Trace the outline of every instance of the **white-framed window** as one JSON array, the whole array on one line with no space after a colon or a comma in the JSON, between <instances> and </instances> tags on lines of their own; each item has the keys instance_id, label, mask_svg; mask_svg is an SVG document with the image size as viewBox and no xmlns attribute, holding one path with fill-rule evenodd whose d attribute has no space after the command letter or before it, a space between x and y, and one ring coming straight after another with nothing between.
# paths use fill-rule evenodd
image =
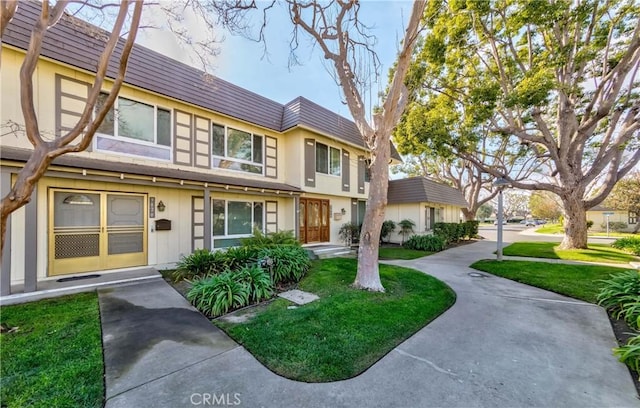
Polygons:
<instances>
[{"instance_id":1,"label":"white-framed window","mask_svg":"<svg viewBox=\"0 0 640 408\"><path fill-rule=\"evenodd\" d=\"M264 233L264 202L256 201L245 201L214 199L212 202L212 230L213 236L219 237L240 236L251 236L255 227Z\"/></svg>"},{"instance_id":2,"label":"white-framed window","mask_svg":"<svg viewBox=\"0 0 640 408\"><path fill-rule=\"evenodd\" d=\"M320 173L333 175L337 176L341 176L341 150L321 143L316 142L315 150L316 154L316 172Z\"/></svg>"},{"instance_id":3,"label":"white-framed window","mask_svg":"<svg viewBox=\"0 0 640 408\"><path fill-rule=\"evenodd\" d=\"M216 124L212 124L212 167L241 171L258 174L263 174L264 170L264 138L263 136Z\"/></svg>"},{"instance_id":4,"label":"white-framed window","mask_svg":"<svg viewBox=\"0 0 640 408\"><path fill-rule=\"evenodd\" d=\"M171 110L157 106L122 97L118 97L97 131L96 149L166 160L170 160L172 140ZM106 93L101 93L96 104L96 110L103 104L108 96Z\"/></svg>"}]
</instances>

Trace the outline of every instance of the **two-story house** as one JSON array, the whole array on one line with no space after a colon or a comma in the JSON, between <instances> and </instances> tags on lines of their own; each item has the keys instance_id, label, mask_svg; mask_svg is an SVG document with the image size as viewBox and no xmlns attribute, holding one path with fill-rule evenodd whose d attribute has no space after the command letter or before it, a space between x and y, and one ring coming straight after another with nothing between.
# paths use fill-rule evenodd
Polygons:
<instances>
[{"instance_id":1,"label":"two-story house","mask_svg":"<svg viewBox=\"0 0 640 408\"><path fill-rule=\"evenodd\" d=\"M88 151L58 157L38 183L30 203L12 214L2 262L1 285L3 295L10 293L10 284L25 284L25 291L34 290L38 281L97 271L169 264L199 248L222 248L238 244L240 238L250 236L255 227L265 232L292 229L303 244L338 242L338 230L344 222L361 220L368 192L367 151L354 123L302 97L283 105L136 44L130 57L126 78L114 106L96 134ZM40 129L45 137L56 138L75 125L83 109L104 42L102 30L67 14L47 33L34 77L34 95ZM28 45L30 32L42 6L37 2L23 2L2 37L1 103L0 118L3 128L0 162L2 195L6 195L17 174L27 160L32 148L23 131L24 122L20 107L19 71ZM113 79L117 66L113 61L108 74ZM108 81L103 88L105 97L111 85Z\"/></svg>"}]
</instances>

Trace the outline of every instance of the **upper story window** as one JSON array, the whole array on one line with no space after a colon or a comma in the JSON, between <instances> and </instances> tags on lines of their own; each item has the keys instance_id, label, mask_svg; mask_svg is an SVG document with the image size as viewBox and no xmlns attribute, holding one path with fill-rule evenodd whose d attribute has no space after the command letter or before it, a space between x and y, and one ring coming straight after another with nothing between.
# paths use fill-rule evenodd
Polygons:
<instances>
[{"instance_id":1,"label":"upper story window","mask_svg":"<svg viewBox=\"0 0 640 408\"><path fill-rule=\"evenodd\" d=\"M341 150L337 148L331 147L321 143L316 142L315 150L316 152L316 172L339 176L341 173Z\"/></svg>"},{"instance_id":2,"label":"upper story window","mask_svg":"<svg viewBox=\"0 0 640 408\"><path fill-rule=\"evenodd\" d=\"M96 144L98 149L143 156L160 159L169 160L171 156L171 111L166 109L122 97L118 97L97 131L98 135ZM97 104L97 110L105 101L108 94L100 94Z\"/></svg>"},{"instance_id":3,"label":"upper story window","mask_svg":"<svg viewBox=\"0 0 640 408\"><path fill-rule=\"evenodd\" d=\"M213 167L235 170L259 174L263 174L263 136L258 135L224 126L212 124L212 159Z\"/></svg>"},{"instance_id":4,"label":"upper story window","mask_svg":"<svg viewBox=\"0 0 640 408\"><path fill-rule=\"evenodd\" d=\"M364 172L364 181L366 182L370 182L371 180L371 161L370 159L366 159L365 161Z\"/></svg>"},{"instance_id":5,"label":"upper story window","mask_svg":"<svg viewBox=\"0 0 640 408\"><path fill-rule=\"evenodd\" d=\"M628 224L637 224L638 222L638 215L636 212L630 211L629 210L628 217Z\"/></svg>"}]
</instances>

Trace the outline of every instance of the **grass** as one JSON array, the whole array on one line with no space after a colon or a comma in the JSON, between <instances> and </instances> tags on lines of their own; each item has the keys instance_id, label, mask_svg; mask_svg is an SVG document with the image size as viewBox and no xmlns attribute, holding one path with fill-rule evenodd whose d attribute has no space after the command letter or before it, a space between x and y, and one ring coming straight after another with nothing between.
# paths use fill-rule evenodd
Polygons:
<instances>
[{"instance_id":1,"label":"grass","mask_svg":"<svg viewBox=\"0 0 640 408\"><path fill-rule=\"evenodd\" d=\"M550 242L517 242L508 246L503 249L503 254L507 256L516 256L555 259L591 262L614 263L625 264L640 259L628 253L605 244L589 244L587 249L562 250L557 248L558 243Z\"/></svg>"},{"instance_id":2,"label":"grass","mask_svg":"<svg viewBox=\"0 0 640 408\"><path fill-rule=\"evenodd\" d=\"M0 311L0 322L9 327L18 327L17 332L0 334L0 358L1 362L0 397L3 407L102 407L104 392L101 329L97 296L94 292L18 305L2 307Z\"/></svg>"},{"instance_id":3,"label":"grass","mask_svg":"<svg viewBox=\"0 0 640 408\"><path fill-rule=\"evenodd\" d=\"M384 247L379 249L379 259L384 260L393 260L397 259L404 260L408 260L415 259L426 256L430 255L434 252L409 249L401 247L394 248L392 247Z\"/></svg>"},{"instance_id":4,"label":"grass","mask_svg":"<svg viewBox=\"0 0 640 408\"><path fill-rule=\"evenodd\" d=\"M596 297L602 287L601 280L609 279L610 275L622 272L622 268L596 265L581 265L553 264L541 262L519 261L509 261L481 260L471 265L472 268L533 286L548 290L592 303L596 303Z\"/></svg>"},{"instance_id":5,"label":"grass","mask_svg":"<svg viewBox=\"0 0 640 408\"><path fill-rule=\"evenodd\" d=\"M380 274L386 293L379 293L356 290L350 287L355 277L357 263L355 259L337 258L315 261L308 275L299 284L300 289L317 294L321 298L315 302L293 309L286 308L291 304L282 298L271 303L248 322L235 324L221 321L215 322L271 370L285 377L305 382L327 382L350 378L364 371L396 346L442 313L455 302L455 293L441 281L417 271L396 266L380 265Z\"/></svg>"},{"instance_id":6,"label":"grass","mask_svg":"<svg viewBox=\"0 0 640 408\"><path fill-rule=\"evenodd\" d=\"M535 233L544 234L555 234L564 235L564 227L559 224L546 224L536 229ZM637 236L637 234L610 231L609 236L612 237L624 237ZM607 236L607 232L599 232L589 231L588 234L590 236Z\"/></svg>"}]
</instances>

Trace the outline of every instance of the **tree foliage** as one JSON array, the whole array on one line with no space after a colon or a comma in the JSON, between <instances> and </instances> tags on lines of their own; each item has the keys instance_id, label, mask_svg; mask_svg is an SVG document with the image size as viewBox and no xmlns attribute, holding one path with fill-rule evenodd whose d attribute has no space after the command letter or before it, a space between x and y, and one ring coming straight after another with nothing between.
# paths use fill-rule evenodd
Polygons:
<instances>
[{"instance_id":1,"label":"tree foliage","mask_svg":"<svg viewBox=\"0 0 640 408\"><path fill-rule=\"evenodd\" d=\"M557 197L553 195L553 193L546 191L534 191L529 198L529 208L531 215L535 218L557 220L562 214L562 208Z\"/></svg>"},{"instance_id":2,"label":"tree foliage","mask_svg":"<svg viewBox=\"0 0 640 408\"><path fill-rule=\"evenodd\" d=\"M608 196L604 203L607 206L619 210L625 210L640 215L640 171L636 171L619 181ZM637 222L634 231L637 232L640 230L640 222Z\"/></svg>"},{"instance_id":3,"label":"tree foliage","mask_svg":"<svg viewBox=\"0 0 640 408\"><path fill-rule=\"evenodd\" d=\"M441 2L429 1L426 14L427 32L415 56L409 78L414 98L403 123L403 133L409 146L428 146L472 161L488 173L508 178L515 188L551 191L561 198L566 214L567 233L562 247L586 247L586 210L602 202L619 179L629 172L640 159L640 100L637 78L640 55L640 4L633 0L617 0L604 3L589 0L548 2L523 0L505 1ZM540 175L527 181L517 181L499 165L483 162L474 156L479 140L491 137L491 146L508 146L510 157L523 158L534 157L540 164ZM598 181L603 187L590 194L589 186Z\"/></svg>"}]
</instances>

